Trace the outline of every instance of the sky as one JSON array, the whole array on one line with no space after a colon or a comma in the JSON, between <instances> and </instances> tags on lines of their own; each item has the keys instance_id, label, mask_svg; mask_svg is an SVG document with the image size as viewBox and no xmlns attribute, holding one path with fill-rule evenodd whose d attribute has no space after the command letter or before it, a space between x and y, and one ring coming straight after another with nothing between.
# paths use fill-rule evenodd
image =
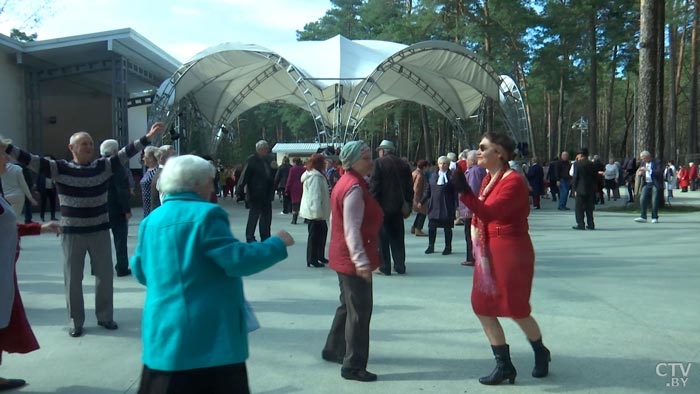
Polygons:
<instances>
[{"instance_id":1,"label":"sky","mask_svg":"<svg viewBox=\"0 0 700 394\"><path fill-rule=\"evenodd\" d=\"M22 29L27 33L37 33L40 40L126 28L131 28L183 63L205 48L225 42L237 42L260 45L275 50L296 41L296 30L302 30L306 23L317 21L333 6L329 0L115 0L54 0L38 27ZM18 7L0 16L0 33L8 35L11 28L20 26L23 21L21 8L30 3L43 3L42 0L14 0Z\"/></svg>"}]
</instances>

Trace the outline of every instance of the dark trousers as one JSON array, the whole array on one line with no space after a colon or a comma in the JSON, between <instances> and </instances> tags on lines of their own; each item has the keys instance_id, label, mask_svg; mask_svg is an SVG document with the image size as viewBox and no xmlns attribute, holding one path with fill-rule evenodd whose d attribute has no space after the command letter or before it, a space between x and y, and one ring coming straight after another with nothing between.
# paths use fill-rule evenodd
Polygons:
<instances>
[{"instance_id":1,"label":"dark trousers","mask_svg":"<svg viewBox=\"0 0 700 394\"><path fill-rule=\"evenodd\" d=\"M562 209L566 207L568 199L570 192L570 181L567 179L559 179L560 184L558 185L559 189L559 195L558 208Z\"/></svg>"},{"instance_id":2,"label":"dark trousers","mask_svg":"<svg viewBox=\"0 0 700 394\"><path fill-rule=\"evenodd\" d=\"M634 190L634 182L633 180L627 182L628 200L630 203L634 201L633 188Z\"/></svg>"},{"instance_id":3,"label":"dark trousers","mask_svg":"<svg viewBox=\"0 0 700 394\"><path fill-rule=\"evenodd\" d=\"M340 305L337 309L323 351L343 357L343 368L365 369L368 361L369 345L369 329L373 305L372 283L357 276L337 273L339 278L340 296Z\"/></svg>"},{"instance_id":4,"label":"dark trousers","mask_svg":"<svg viewBox=\"0 0 700 394\"><path fill-rule=\"evenodd\" d=\"M283 193L283 201L282 199L283 205L283 213L287 214L292 212L292 206L291 199L289 195L285 193Z\"/></svg>"},{"instance_id":5,"label":"dark trousers","mask_svg":"<svg viewBox=\"0 0 700 394\"><path fill-rule=\"evenodd\" d=\"M384 220L380 232L380 253L381 263L380 270L386 273L391 273L391 262L393 257L395 271L402 273L405 272L405 252L404 229L404 218L400 212L395 214L384 215Z\"/></svg>"},{"instance_id":6,"label":"dark trousers","mask_svg":"<svg viewBox=\"0 0 700 394\"><path fill-rule=\"evenodd\" d=\"M257 202L249 204L249 213L246 228L246 242L255 242L255 229L257 225L259 228L259 233L261 241L263 241L269 238L271 234L272 206L270 201Z\"/></svg>"},{"instance_id":7,"label":"dark trousers","mask_svg":"<svg viewBox=\"0 0 700 394\"><path fill-rule=\"evenodd\" d=\"M32 221L32 211L33 209L32 204L29 199L25 197L24 212L25 223L31 223Z\"/></svg>"},{"instance_id":8,"label":"dark trousers","mask_svg":"<svg viewBox=\"0 0 700 394\"><path fill-rule=\"evenodd\" d=\"M557 196L559 193L559 189L557 185L556 186L556 181L552 181L551 183L550 181L550 192L552 197L552 201L556 201L557 197Z\"/></svg>"},{"instance_id":9,"label":"dark trousers","mask_svg":"<svg viewBox=\"0 0 700 394\"><path fill-rule=\"evenodd\" d=\"M536 208L540 208L540 205L541 197L539 193L535 192L536 193L532 193L533 202L533 206Z\"/></svg>"},{"instance_id":10,"label":"dark trousers","mask_svg":"<svg viewBox=\"0 0 700 394\"><path fill-rule=\"evenodd\" d=\"M451 228L447 222L444 223L440 221L431 219L429 222L429 246L433 248L436 240L437 228L442 227L444 228L445 240L445 250L451 250L451 245L453 233L452 226Z\"/></svg>"},{"instance_id":11,"label":"dark trousers","mask_svg":"<svg viewBox=\"0 0 700 394\"><path fill-rule=\"evenodd\" d=\"M115 269L117 273L125 273L129 267L127 244L128 232L128 220L124 214L120 214L118 215L109 215L110 224L116 255L116 260Z\"/></svg>"},{"instance_id":12,"label":"dark trousers","mask_svg":"<svg viewBox=\"0 0 700 394\"><path fill-rule=\"evenodd\" d=\"M151 369L144 365L138 394L189 394L196 393L219 394L250 394L245 363L239 363L206 368L177 371L161 371Z\"/></svg>"},{"instance_id":13,"label":"dark trousers","mask_svg":"<svg viewBox=\"0 0 700 394\"><path fill-rule=\"evenodd\" d=\"M466 260L474 263L473 248L471 237L471 218L470 218L465 221L465 223L464 227L466 246Z\"/></svg>"},{"instance_id":14,"label":"dark trousers","mask_svg":"<svg viewBox=\"0 0 700 394\"><path fill-rule=\"evenodd\" d=\"M663 196L660 192L660 189L653 185L653 183L644 183L640 192L641 194L640 199L641 213L641 217L645 219L647 218L647 212L651 201L651 215L652 219L658 219L658 212L660 205L660 200L663 200Z\"/></svg>"},{"instance_id":15,"label":"dark trousers","mask_svg":"<svg viewBox=\"0 0 700 394\"><path fill-rule=\"evenodd\" d=\"M325 252L326 241L328 230L327 221L323 220L308 220L308 230L307 251L306 255L307 263L316 263L324 258Z\"/></svg>"},{"instance_id":16,"label":"dark trousers","mask_svg":"<svg viewBox=\"0 0 700 394\"><path fill-rule=\"evenodd\" d=\"M40 213L40 218L44 221L47 204L47 199L48 201L52 220L55 220L56 204L56 193L55 189L48 189L43 193L41 194Z\"/></svg>"},{"instance_id":17,"label":"dark trousers","mask_svg":"<svg viewBox=\"0 0 700 394\"><path fill-rule=\"evenodd\" d=\"M426 217L427 216L421 213L416 213L416 216L412 227L416 229L422 230L425 222Z\"/></svg>"},{"instance_id":18,"label":"dark trousers","mask_svg":"<svg viewBox=\"0 0 700 394\"><path fill-rule=\"evenodd\" d=\"M588 227L594 228L595 226L593 216L593 212L595 204L596 198L596 194L582 195L577 192L575 199L575 214L577 226L581 228L585 227L584 222L584 213Z\"/></svg>"}]
</instances>

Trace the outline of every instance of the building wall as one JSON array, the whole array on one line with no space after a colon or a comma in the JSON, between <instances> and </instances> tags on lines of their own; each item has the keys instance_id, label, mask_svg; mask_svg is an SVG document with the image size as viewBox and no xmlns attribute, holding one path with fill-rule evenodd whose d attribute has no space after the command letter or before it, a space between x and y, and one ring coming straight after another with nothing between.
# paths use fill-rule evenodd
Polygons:
<instances>
[{"instance_id":1,"label":"building wall","mask_svg":"<svg viewBox=\"0 0 700 394\"><path fill-rule=\"evenodd\" d=\"M12 139L17 146L27 146L26 135L25 99L24 88L24 72L16 63L16 59L14 53L6 52L0 46L0 134Z\"/></svg>"},{"instance_id":2,"label":"building wall","mask_svg":"<svg viewBox=\"0 0 700 394\"><path fill-rule=\"evenodd\" d=\"M71 158L68 148L69 137L77 131L86 131L91 135L94 141L97 155L99 152L99 145L104 139L111 138L112 134L111 113L111 97L104 94L94 93L90 95L71 94L70 82L62 80L43 81L40 89L54 92L63 90L67 94L56 94L48 95L42 94L41 100L43 145L45 150L44 154L51 154L58 158Z\"/></svg>"}]
</instances>

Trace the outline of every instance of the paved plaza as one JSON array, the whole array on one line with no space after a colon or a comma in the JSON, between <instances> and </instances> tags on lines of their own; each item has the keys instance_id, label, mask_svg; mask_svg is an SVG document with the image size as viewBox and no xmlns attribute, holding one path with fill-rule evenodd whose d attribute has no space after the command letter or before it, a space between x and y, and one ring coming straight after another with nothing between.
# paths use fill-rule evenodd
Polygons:
<instances>
[{"instance_id":1,"label":"paved plaza","mask_svg":"<svg viewBox=\"0 0 700 394\"><path fill-rule=\"evenodd\" d=\"M478 383L477 378L490 373L495 364L487 340L469 304L473 269L461 266L465 251L461 227L456 227L452 256L424 255L428 239L406 235L407 275L374 276L374 305L368 370L379 375L377 383L348 382L340 377L340 366L323 361L320 354L338 302L338 283L335 271L305 267L306 225L289 225L290 215L280 215L280 205L273 205L273 230L286 228L298 243L289 249L289 258L263 273L244 279L246 292L263 327L249 336L251 356L247 362L252 393L264 394L307 393L611 393L700 393L700 213L661 214L659 224L635 224L633 213L596 211L596 231L573 231L574 211L558 211L554 202L543 199L543 209L530 212L530 232L536 249L536 270L531 303L552 356L549 378L532 379L533 353L527 340L514 323L504 319L504 326L518 375L515 386L486 387ZM137 392L141 366L140 320L146 290L131 277L115 279L115 319L121 327L116 332L97 327L94 315L94 281L86 267L84 286L87 310L84 336L77 339L69 337L64 291L60 240L54 236L23 237L21 256L17 267L24 304L42 349L27 355L3 355L0 376L23 378L30 383L16 393L117 394ZM243 239L247 210L228 199L221 203L229 211L234 235ZM677 193L676 203L700 205L700 192ZM131 221L129 241L130 252L135 246L140 210ZM444 238L439 230L435 250L440 252ZM407 231L413 218L406 221Z\"/></svg>"}]
</instances>

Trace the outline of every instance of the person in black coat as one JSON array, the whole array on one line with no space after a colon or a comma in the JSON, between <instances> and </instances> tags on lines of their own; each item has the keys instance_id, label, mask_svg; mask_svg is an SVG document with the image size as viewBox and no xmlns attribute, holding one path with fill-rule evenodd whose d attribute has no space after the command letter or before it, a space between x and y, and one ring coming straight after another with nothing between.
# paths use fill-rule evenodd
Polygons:
<instances>
[{"instance_id":1,"label":"person in black coat","mask_svg":"<svg viewBox=\"0 0 700 394\"><path fill-rule=\"evenodd\" d=\"M572 228L576 230L595 229L593 214L596 196L596 181L598 172L596 164L588 159L588 150L583 147L581 151L577 156L577 160L574 164L572 183L572 189L575 194L575 214L577 225ZM586 217L587 227L584 225L584 212Z\"/></svg>"},{"instance_id":2,"label":"person in black coat","mask_svg":"<svg viewBox=\"0 0 700 394\"><path fill-rule=\"evenodd\" d=\"M544 171L537 158L533 157L531 166L530 166L526 175L529 184L531 188L531 193L533 200L533 205L535 209L540 209L540 199L543 194L545 194L544 185Z\"/></svg>"},{"instance_id":3,"label":"person in black coat","mask_svg":"<svg viewBox=\"0 0 700 394\"><path fill-rule=\"evenodd\" d=\"M130 191L127 171L130 170L126 167L120 166L113 174L109 181L108 190L108 199L107 204L110 228L112 233L116 256L116 261L115 268L117 276L121 277L130 275L128 251L127 248L128 226L128 221L132 215L130 207ZM112 139L108 139L103 142L100 147L100 152L102 156L109 157L117 154L119 149L118 142Z\"/></svg>"},{"instance_id":4,"label":"person in black coat","mask_svg":"<svg viewBox=\"0 0 700 394\"><path fill-rule=\"evenodd\" d=\"M283 206L282 214L288 214L292 212L292 205L290 197L285 191L285 186L287 182L287 178L291 167L290 161L288 156L283 156L282 163L279 167L275 175L274 182L274 188L277 193L282 196Z\"/></svg>"},{"instance_id":5,"label":"person in black coat","mask_svg":"<svg viewBox=\"0 0 700 394\"><path fill-rule=\"evenodd\" d=\"M249 209L249 213L246 228L246 242L255 242L255 228L259 227L260 240L263 241L269 238L271 234L272 206L272 201L274 197L274 190L273 186L274 176L274 172L271 165L272 159L268 156L269 150L269 145L266 140L261 140L256 143L256 153L251 155L247 158L245 167L238 183L236 192L239 195L245 195L245 200Z\"/></svg>"},{"instance_id":6,"label":"person in black coat","mask_svg":"<svg viewBox=\"0 0 700 394\"><path fill-rule=\"evenodd\" d=\"M454 220L456 205L457 193L452 180L452 171L449 170L450 160L445 156L438 158L438 171L433 172L428 183L425 195L422 200L421 205L428 203L429 235L429 245L425 252L427 254L434 253L434 246L436 238L437 228L443 227L445 235L445 247L442 254L447 255L451 254L452 229L454 225Z\"/></svg>"}]
</instances>

